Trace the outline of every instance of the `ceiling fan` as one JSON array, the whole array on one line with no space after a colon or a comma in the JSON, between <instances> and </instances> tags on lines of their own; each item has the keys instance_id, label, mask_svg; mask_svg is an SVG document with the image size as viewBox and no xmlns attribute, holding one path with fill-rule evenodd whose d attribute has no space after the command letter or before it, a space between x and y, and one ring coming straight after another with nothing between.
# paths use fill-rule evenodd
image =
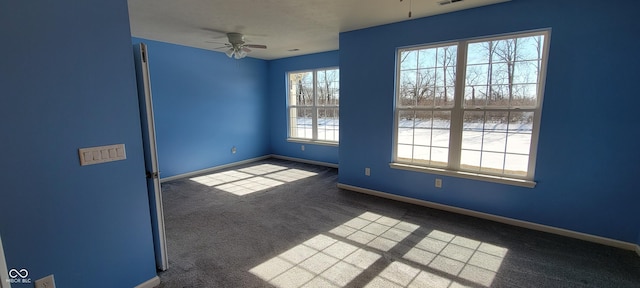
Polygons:
<instances>
[{"instance_id":1,"label":"ceiling fan","mask_svg":"<svg viewBox=\"0 0 640 288\"><path fill-rule=\"evenodd\" d=\"M223 47L214 48L217 49L228 48L225 54L230 58L240 59L246 57L248 53L252 51L252 50L248 48L261 49L266 49L267 47L266 45L256 44L249 44L245 43L244 35L240 33L230 32L232 33L225 33L228 39L228 43L225 43Z\"/></svg>"}]
</instances>

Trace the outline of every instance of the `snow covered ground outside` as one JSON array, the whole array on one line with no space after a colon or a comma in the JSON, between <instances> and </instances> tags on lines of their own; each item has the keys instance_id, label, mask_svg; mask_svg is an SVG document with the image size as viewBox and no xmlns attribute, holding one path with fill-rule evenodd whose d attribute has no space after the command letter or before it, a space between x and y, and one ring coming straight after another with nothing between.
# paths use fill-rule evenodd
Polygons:
<instances>
[{"instance_id":1,"label":"snow covered ground outside","mask_svg":"<svg viewBox=\"0 0 640 288\"><path fill-rule=\"evenodd\" d=\"M461 168L477 171L483 170L500 173L504 169L506 174L526 174L528 164L532 127L531 123L489 123L476 122L465 124L463 128L461 159ZM424 121L406 119L400 121L398 133L398 158L432 161L445 163L448 161L449 145L449 122L444 120Z\"/></svg>"},{"instance_id":2,"label":"snow covered ground outside","mask_svg":"<svg viewBox=\"0 0 640 288\"><path fill-rule=\"evenodd\" d=\"M527 172L532 130L532 123L487 123L477 122L464 124L461 158L461 166L465 169L476 171L482 170L501 173L503 168L507 174L523 175ZM411 159L419 163L428 163L428 160L445 163L448 161L449 132L449 122L444 120L426 121L411 120L407 119L399 122L397 154L398 158ZM318 140L339 141L339 119L320 119L318 125ZM310 118L297 118L297 137L302 138L311 138L312 132L312 123Z\"/></svg>"}]
</instances>

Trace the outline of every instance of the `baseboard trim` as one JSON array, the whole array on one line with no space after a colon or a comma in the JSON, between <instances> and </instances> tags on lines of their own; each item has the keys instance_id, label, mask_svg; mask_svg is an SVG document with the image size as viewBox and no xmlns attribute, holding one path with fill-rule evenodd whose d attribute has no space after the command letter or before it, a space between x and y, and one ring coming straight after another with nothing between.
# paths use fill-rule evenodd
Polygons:
<instances>
[{"instance_id":1,"label":"baseboard trim","mask_svg":"<svg viewBox=\"0 0 640 288\"><path fill-rule=\"evenodd\" d=\"M340 183L336 187L343 189L361 193L385 198L426 207L441 210L465 215L530 229L582 240L619 248L632 251L635 250L640 257L640 246L632 243L622 241L565 229L524 221L471 210L417 199L359 187Z\"/></svg>"},{"instance_id":2,"label":"baseboard trim","mask_svg":"<svg viewBox=\"0 0 640 288\"><path fill-rule=\"evenodd\" d=\"M182 174L172 176L160 179L161 183L167 182L184 178L188 178L202 174L213 172L219 170L228 168L236 166L250 163L266 159L272 157L270 154L265 156L257 157L221 165L209 168L203 169Z\"/></svg>"},{"instance_id":3,"label":"baseboard trim","mask_svg":"<svg viewBox=\"0 0 640 288\"><path fill-rule=\"evenodd\" d=\"M295 162L299 162L309 164L322 166L334 168L338 168L338 164L331 163L327 162L318 161L305 159L286 156L285 156L274 154L269 155L273 158L291 161Z\"/></svg>"},{"instance_id":4,"label":"baseboard trim","mask_svg":"<svg viewBox=\"0 0 640 288\"><path fill-rule=\"evenodd\" d=\"M159 277L157 276L156 276L134 287L137 288L154 288L159 286L161 282Z\"/></svg>"}]
</instances>

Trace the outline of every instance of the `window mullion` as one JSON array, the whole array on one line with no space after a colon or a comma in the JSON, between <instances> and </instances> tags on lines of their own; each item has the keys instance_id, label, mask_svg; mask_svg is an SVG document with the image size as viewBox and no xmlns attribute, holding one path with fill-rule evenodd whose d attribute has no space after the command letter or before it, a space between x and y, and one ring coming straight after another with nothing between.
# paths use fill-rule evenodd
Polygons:
<instances>
[{"instance_id":1,"label":"window mullion","mask_svg":"<svg viewBox=\"0 0 640 288\"><path fill-rule=\"evenodd\" d=\"M313 102L312 117L312 139L317 141L318 137L318 133L317 129L318 125L318 111L317 90L317 81L318 83L317 74L317 70L313 70L313 99L312 104Z\"/></svg>"},{"instance_id":2,"label":"window mullion","mask_svg":"<svg viewBox=\"0 0 640 288\"><path fill-rule=\"evenodd\" d=\"M466 67L467 43L468 42L464 41L458 43L456 70L455 90L454 97L454 106L451 113L451 117L449 147L448 167L453 170L460 170L461 148L462 142L463 122L464 110L463 112L464 89L464 83Z\"/></svg>"}]
</instances>

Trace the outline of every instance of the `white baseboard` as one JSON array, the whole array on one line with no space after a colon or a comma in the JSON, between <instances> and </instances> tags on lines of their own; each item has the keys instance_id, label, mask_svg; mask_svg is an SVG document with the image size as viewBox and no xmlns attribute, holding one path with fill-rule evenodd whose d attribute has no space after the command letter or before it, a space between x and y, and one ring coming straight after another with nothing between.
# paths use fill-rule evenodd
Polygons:
<instances>
[{"instance_id":1,"label":"white baseboard","mask_svg":"<svg viewBox=\"0 0 640 288\"><path fill-rule=\"evenodd\" d=\"M267 159L271 157L270 155L265 155L267 156L263 156L235 162L230 163L213 167L181 174L168 177L159 179L161 183L196 176L202 174L213 172L219 170L228 168L239 165L245 164L262 160Z\"/></svg>"},{"instance_id":2,"label":"white baseboard","mask_svg":"<svg viewBox=\"0 0 640 288\"><path fill-rule=\"evenodd\" d=\"M635 250L640 257L640 246L632 243L617 240L603 237L569 230L515 219L495 215L447 205L406 197L350 185L338 183L337 186L339 188L394 200L422 206L446 211L475 217L511 225L525 228L559 235L596 243L632 251Z\"/></svg>"},{"instance_id":3,"label":"white baseboard","mask_svg":"<svg viewBox=\"0 0 640 288\"><path fill-rule=\"evenodd\" d=\"M154 277L134 287L135 288L154 288L159 286L161 282L159 277L157 276Z\"/></svg>"},{"instance_id":4,"label":"white baseboard","mask_svg":"<svg viewBox=\"0 0 640 288\"><path fill-rule=\"evenodd\" d=\"M319 161L310 160L306 159L292 157L273 154L269 155L273 158L291 161L295 162L299 162L309 164L328 167L334 168L338 168L338 164L331 163Z\"/></svg>"}]
</instances>

